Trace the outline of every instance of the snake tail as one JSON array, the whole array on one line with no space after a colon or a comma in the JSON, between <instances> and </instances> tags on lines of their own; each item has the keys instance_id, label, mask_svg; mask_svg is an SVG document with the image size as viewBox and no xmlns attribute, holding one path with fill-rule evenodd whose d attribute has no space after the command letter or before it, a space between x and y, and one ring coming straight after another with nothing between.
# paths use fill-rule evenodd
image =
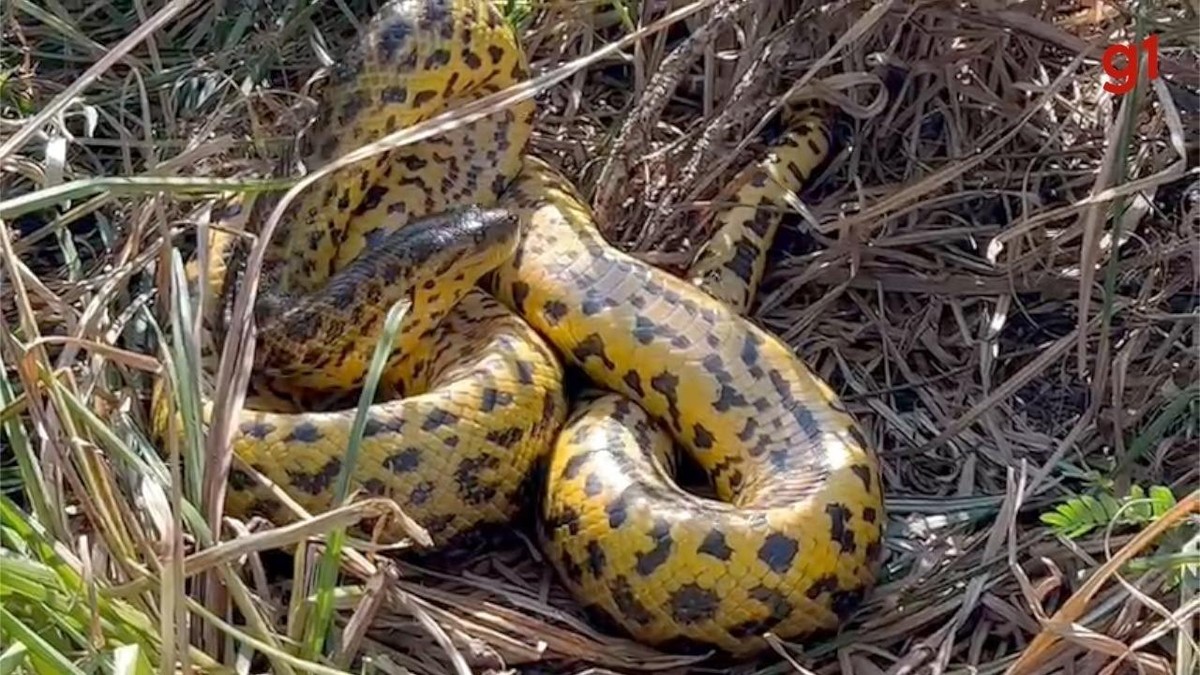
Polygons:
<instances>
[{"instance_id":1,"label":"snake tail","mask_svg":"<svg viewBox=\"0 0 1200 675\"><path fill-rule=\"evenodd\" d=\"M799 193L828 154L830 145L828 125L821 109L812 105L797 105L787 107L784 115L785 131L777 141L769 147L764 157L734 178L728 191L732 193L731 205L723 207L716 213L717 228L687 273L693 283L741 314L748 311L765 271L767 257L785 212L784 195Z\"/></svg>"}]
</instances>

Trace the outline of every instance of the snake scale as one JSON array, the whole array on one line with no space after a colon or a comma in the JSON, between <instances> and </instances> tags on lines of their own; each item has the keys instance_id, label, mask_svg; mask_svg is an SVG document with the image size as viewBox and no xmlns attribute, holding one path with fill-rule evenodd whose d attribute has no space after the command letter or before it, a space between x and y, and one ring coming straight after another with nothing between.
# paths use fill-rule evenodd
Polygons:
<instances>
[{"instance_id":1,"label":"snake scale","mask_svg":"<svg viewBox=\"0 0 1200 675\"><path fill-rule=\"evenodd\" d=\"M884 513L878 461L831 390L779 340L744 318L780 219L775 205L786 190L798 191L829 148L822 118L797 112L779 142L730 189L732 206L716 212L717 228L685 280L638 260L606 242L574 187L551 165L526 153L535 108L525 101L430 139L336 171L296 198L267 250L252 385L233 440L235 453L312 512L328 508L354 418L355 405L309 406L312 392L353 392L360 386L390 303L411 302L368 420L351 484L364 493L392 498L442 546L487 524L508 524L526 506L522 486L541 470L539 529L547 557L579 602L644 643L663 647L710 646L738 655L760 651L767 631L787 640L837 628L873 583L883 535ZM470 100L528 79L528 64L511 26L484 0L392 0L382 7L327 82L311 146L310 168ZM264 488L236 469L232 474L226 512L287 517ZM716 498L699 497L674 482L676 444L708 473ZM568 398L563 364L584 372L595 389ZM217 294L230 290L233 277L207 270Z\"/></svg>"}]
</instances>

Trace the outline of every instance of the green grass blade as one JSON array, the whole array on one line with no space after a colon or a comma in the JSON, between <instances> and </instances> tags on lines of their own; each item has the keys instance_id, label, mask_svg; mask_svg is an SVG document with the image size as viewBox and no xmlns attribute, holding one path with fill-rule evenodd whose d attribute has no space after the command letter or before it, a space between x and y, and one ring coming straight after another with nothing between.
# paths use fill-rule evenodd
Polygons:
<instances>
[{"instance_id":1,"label":"green grass blade","mask_svg":"<svg viewBox=\"0 0 1200 675\"><path fill-rule=\"evenodd\" d=\"M401 323L411 307L410 303L402 301L395 304L389 311L382 334L377 344L359 400L345 457L335 484L334 504L343 504L349 491L350 478L356 465L369 410ZM334 588L346 534L344 528L338 528L329 534L325 550L317 571L315 583L315 608L308 614L304 634L302 656L313 661L323 652L332 623L334 606Z\"/></svg>"},{"instance_id":2,"label":"green grass blade","mask_svg":"<svg viewBox=\"0 0 1200 675\"><path fill-rule=\"evenodd\" d=\"M49 504L47 495L43 488L44 481L39 462L34 454L23 424L17 418L0 420L0 434L6 439L16 461L21 483L27 499L40 521L61 532L65 532L65 524L57 517L60 512ZM17 400L16 389L7 376L9 369L0 350L0 411L13 403Z\"/></svg>"},{"instance_id":3,"label":"green grass blade","mask_svg":"<svg viewBox=\"0 0 1200 675\"><path fill-rule=\"evenodd\" d=\"M165 191L177 195L211 196L227 192L267 192L289 188L294 181L285 179L261 180L177 177L135 176L131 177L103 177L75 180L20 195L0 202L0 219L13 219L26 214L58 206L64 202L78 200L98 194L149 195Z\"/></svg>"},{"instance_id":4,"label":"green grass blade","mask_svg":"<svg viewBox=\"0 0 1200 675\"><path fill-rule=\"evenodd\" d=\"M29 661L36 672L48 675L86 675L73 662L42 638L38 631L32 629L11 613L4 607L0 607L0 631L5 642L18 642L28 649Z\"/></svg>"},{"instance_id":5,"label":"green grass blade","mask_svg":"<svg viewBox=\"0 0 1200 675\"><path fill-rule=\"evenodd\" d=\"M7 646L0 655L0 675L10 675L18 671L16 670L27 664L28 654L28 649L22 644L17 641Z\"/></svg>"}]
</instances>

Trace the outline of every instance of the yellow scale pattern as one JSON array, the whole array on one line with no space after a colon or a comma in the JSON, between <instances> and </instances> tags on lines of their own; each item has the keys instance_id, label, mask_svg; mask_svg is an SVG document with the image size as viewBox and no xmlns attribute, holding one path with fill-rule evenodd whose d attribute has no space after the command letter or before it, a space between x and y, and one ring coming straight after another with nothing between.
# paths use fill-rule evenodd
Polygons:
<instances>
[{"instance_id":1,"label":"yellow scale pattern","mask_svg":"<svg viewBox=\"0 0 1200 675\"><path fill-rule=\"evenodd\" d=\"M393 351L381 400L372 406L353 485L368 493L393 498L442 545L485 525L509 523L522 507L522 487L539 463L546 462L539 527L548 557L580 601L646 644L676 647L712 646L740 656L765 648L764 631L787 639L836 628L873 583L885 523L878 462L833 393L782 342L744 318L779 222L778 212L757 208L800 188L828 151L825 125L813 112L794 113L788 134L734 184L734 206L717 213L717 232L689 273L692 284L628 256L605 241L572 185L547 163L525 154L534 112L531 104L517 106L430 140L342 170L298 199L267 257L253 395L241 413L233 450L310 510L327 509L354 415L353 407L328 406L359 387L390 303L405 299L413 304ZM382 7L326 88L311 164L319 165L359 145L527 77L526 61L514 34L485 0L396 0ZM676 441L710 474L718 500L691 495L671 480ZM254 512L287 518L263 489L235 473L226 509L235 516ZM567 406L562 360L581 369L600 389ZM234 261L228 275L206 272L215 294L229 291L241 263Z\"/></svg>"}]
</instances>

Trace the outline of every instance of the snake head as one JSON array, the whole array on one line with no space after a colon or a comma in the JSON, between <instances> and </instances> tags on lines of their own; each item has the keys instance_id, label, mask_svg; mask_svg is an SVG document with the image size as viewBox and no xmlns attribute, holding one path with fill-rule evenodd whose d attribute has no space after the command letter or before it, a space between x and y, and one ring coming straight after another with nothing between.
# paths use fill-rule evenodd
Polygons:
<instances>
[{"instance_id":1,"label":"snake head","mask_svg":"<svg viewBox=\"0 0 1200 675\"><path fill-rule=\"evenodd\" d=\"M474 280L498 266L514 254L521 235L521 224L516 214L505 209L485 208L473 205L415 220L400 230L405 241L405 250L413 263L431 271L438 276L462 273Z\"/></svg>"},{"instance_id":2,"label":"snake head","mask_svg":"<svg viewBox=\"0 0 1200 675\"><path fill-rule=\"evenodd\" d=\"M484 209L475 205L453 212L450 229L459 229L456 239L469 237L480 250L496 250L506 256L514 252L521 233L520 221L516 214L505 209L495 208Z\"/></svg>"}]
</instances>

